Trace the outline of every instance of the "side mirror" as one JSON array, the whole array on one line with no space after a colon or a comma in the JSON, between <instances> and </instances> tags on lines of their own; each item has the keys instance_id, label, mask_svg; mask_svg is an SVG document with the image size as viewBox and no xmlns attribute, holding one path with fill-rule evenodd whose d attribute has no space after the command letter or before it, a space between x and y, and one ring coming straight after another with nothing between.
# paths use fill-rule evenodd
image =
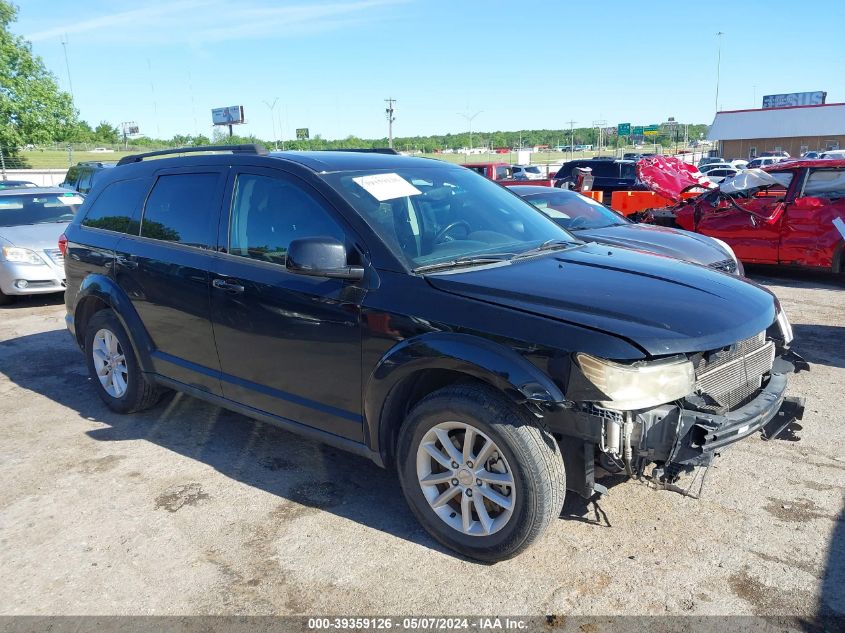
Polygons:
<instances>
[{"instance_id":1,"label":"side mirror","mask_svg":"<svg viewBox=\"0 0 845 633\"><path fill-rule=\"evenodd\" d=\"M286 255L286 269L292 273L312 276L353 280L361 280L364 275L364 268L360 266L348 266L347 261L347 252L345 246L335 238L327 237L311 237L291 241Z\"/></svg>"},{"instance_id":2,"label":"side mirror","mask_svg":"<svg viewBox=\"0 0 845 633\"><path fill-rule=\"evenodd\" d=\"M824 202L819 198L811 196L805 196L794 200L793 205L796 208L807 210L815 210L824 206Z\"/></svg>"}]
</instances>

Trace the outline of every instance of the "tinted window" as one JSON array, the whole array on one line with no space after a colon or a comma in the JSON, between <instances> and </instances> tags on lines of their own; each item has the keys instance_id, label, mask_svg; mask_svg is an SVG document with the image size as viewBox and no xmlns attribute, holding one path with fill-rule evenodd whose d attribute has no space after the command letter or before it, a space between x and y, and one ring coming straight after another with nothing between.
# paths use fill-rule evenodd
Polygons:
<instances>
[{"instance_id":1,"label":"tinted window","mask_svg":"<svg viewBox=\"0 0 845 633\"><path fill-rule=\"evenodd\" d=\"M510 179L512 176L512 171L510 167L504 166L496 166L496 179Z\"/></svg>"},{"instance_id":2,"label":"tinted window","mask_svg":"<svg viewBox=\"0 0 845 633\"><path fill-rule=\"evenodd\" d=\"M160 240L171 241L203 248L209 248L215 243L217 198L216 194L219 175L212 173L193 173L160 176L147 200L141 229L142 236Z\"/></svg>"},{"instance_id":3,"label":"tinted window","mask_svg":"<svg viewBox=\"0 0 845 633\"><path fill-rule=\"evenodd\" d=\"M126 233L138 234L139 225L137 219L137 212L148 189L149 181L142 179L134 179L115 182L108 185L91 205L82 223L85 226Z\"/></svg>"},{"instance_id":4,"label":"tinted window","mask_svg":"<svg viewBox=\"0 0 845 633\"><path fill-rule=\"evenodd\" d=\"M237 180L232 205L229 238L229 250L231 254L284 265L289 244L296 239L321 236L333 237L344 242L344 232L323 206L320 201L297 185L282 179L250 174L240 174Z\"/></svg>"},{"instance_id":5,"label":"tinted window","mask_svg":"<svg viewBox=\"0 0 845 633\"><path fill-rule=\"evenodd\" d=\"M80 175L81 176L76 188L82 193L86 193L90 190L92 177L93 172L89 169L84 169Z\"/></svg>"},{"instance_id":6,"label":"tinted window","mask_svg":"<svg viewBox=\"0 0 845 633\"><path fill-rule=\"evenodd\" d=\"M804 191L804 195L812 196L831 197L839 198L845 196L845 170L812 170L805 185Z\"/></svg>"}]
</instances>

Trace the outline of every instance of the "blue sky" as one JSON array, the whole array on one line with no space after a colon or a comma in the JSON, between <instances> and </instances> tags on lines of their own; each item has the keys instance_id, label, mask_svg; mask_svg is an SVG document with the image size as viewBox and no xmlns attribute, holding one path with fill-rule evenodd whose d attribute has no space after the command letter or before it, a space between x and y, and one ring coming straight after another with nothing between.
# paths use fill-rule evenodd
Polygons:
<instances>
[{"instance_id":1,"label":"blue sky","mask_svg":"<svg viewBox=\"0 0 845 633\"><path fill-rule=\"evenodd\" d=\"M299 126L325 138L386 136L384 98L396 97L396 136L466 131L467 123L458 113L478 113L472 129L483 131L568 127L568 120L585 127L597 120L643 124L663 122L672 115L681 121L710 123L715 103L717 32L723 30L720 99L722 109L758 107L763 94L827 90L829 103L845 101L845 48L837 34L845 18L845 4L839 0L743 0L725 3L616 1L574 3L570 1L516 2L461 0L145 0L141 2L124 0L17 0L21 10L12 30L27 37L66 90L69 85L61 41L66 37L74 99L82 117L92 123L135 121L148 136L169 137L176 133L211 133L210 108L242 103L247 120L241 131L270 139L274 125L288 139ZM278 98L273 117L267 105Z\"/></svg>"}]
</instances>

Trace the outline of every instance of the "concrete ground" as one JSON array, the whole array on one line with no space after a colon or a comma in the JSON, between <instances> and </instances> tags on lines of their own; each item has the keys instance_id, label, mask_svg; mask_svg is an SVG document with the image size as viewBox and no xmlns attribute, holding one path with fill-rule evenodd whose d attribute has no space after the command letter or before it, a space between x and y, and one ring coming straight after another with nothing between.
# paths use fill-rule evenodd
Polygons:
<instances>
[{"instance_id":1,"label":"concrete ground","mask_svg":"<svg viewBox=\"0 0 845 633\"><path fill-rule=\"evenodd\" d=\"M459 558L435 544L410 516L394 476L366 461L180 395L168 398L151 411L131 416L114 415L101 404L88 382L83 358L64 330L61 298L27 300L0 310L0 598L0 614L639 614L740 614L808 616L845 613L845 286L826 276L751 271L753 278L776 292L794 324L797 350L811 362L812 371L794 376L789 392L806 397L807 411L797 441L748 439L727 450L710 472L700 501L633 481L621 483L595 504L568 497L564 511L541 542L515 560L489 566Z\"/></svg>"}]
</instances>

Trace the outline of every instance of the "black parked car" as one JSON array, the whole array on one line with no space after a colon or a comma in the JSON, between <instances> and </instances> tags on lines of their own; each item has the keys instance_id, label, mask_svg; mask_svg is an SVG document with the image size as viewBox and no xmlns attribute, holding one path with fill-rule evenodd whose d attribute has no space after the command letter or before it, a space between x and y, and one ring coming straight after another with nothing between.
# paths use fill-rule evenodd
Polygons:
<instances>
[{"instance_id":1,"label":"black parked car","mask_svg":"<svg viewBox=\"0 0 845 633\"><path fill-rule=\"evenodd\" d=\"M564 163L558 171L553 182L554 187L572 188L576 185L577 175L573 172L577 168L590 168L593 176L592 190L604 192L608 204L613 191L647 190L646 186L637 179L635 167L636 161L597 159L572 160Z\"/></svg>"},{"instance_id":2,"label":"black parked car","mask_svg":"<svg viewBox=\"0 0 845 633\"><path fill-rule=\"evenodd\" d=\"M547 186L514 185L507 187L536 206L559 225L582 240L646 251L696 263L737 275L744 275L744 269L729 245L721 240L679 229L632 222L617 212L577 192L552 188Z\"/></svg>"},{"instance_id":3,"label":"black parked car","mask_svg":"<svg viewBox=\"0 0 845 633\"><path fill-rule=\"evenodd\" d=\"M412 512L437 540L469 556L492 561L512 556L529 546L560 513L566 488L588 497L603 489L593 480L596 460L612 472L642 473L651 462L665 481L710 460L727 445L755 432L782 411L786 423L803 411L800 401L785 398L788 374L794 369L790 325L773 294L735 277L662 257L580 241L516 195L470 170L434 160L371 153L299 152L268 154L253 146L235 146L232 153L143 160L161 152L128 157L99 180L60 242L67 255L67 326L82 350L97 393L112 410L126 413L154 406L163 390L172 388L395 467Z\"/></svg>"},{"instance_id":4,"label":"black parked car","mask_svg":"<svg viewBox=\"0 0 845 633\"><path fill-rule=\"evenodd\" d=\"M89 193L95 181L104 171L114 167L117 164L113 162L91 161L80 162L68 170L64 180L59 186L63 188L70 189L85 194Z\"/></svg>"}]
</instances>

